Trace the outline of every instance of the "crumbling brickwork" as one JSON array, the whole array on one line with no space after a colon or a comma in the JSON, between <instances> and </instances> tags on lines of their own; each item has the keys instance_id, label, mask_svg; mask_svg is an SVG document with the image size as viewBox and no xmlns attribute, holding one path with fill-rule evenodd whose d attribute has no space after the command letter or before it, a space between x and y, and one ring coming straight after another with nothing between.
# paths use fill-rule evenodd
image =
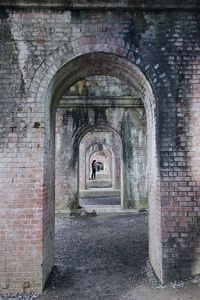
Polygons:
<instances>
[{"instance_id":1,"label":"crumbling brickwork","mask_svg":"<svg viewBox=\"0 0 200 300\"><path fill-rule=\"evenodd\" d=\"M4 291L41 290L54 263L54 198L55 168L54 164L55 144L55 123L56 109L60 99L74 83L89 76L100 75L116 77L134 87L144 103L147 119L147 162L149 214L149 247L150 259L155 271L162 282L200 273L200 252L199 229L200 207L200 147L199 143L200 129L199 123L200 115L200 51L199 26L200 22L198 1L190 1L186 4L175 1L148 1L152 6L145 5L142 1L136 1L136 6L130 5L129 1L120 1L120 8L116 9L114 4L108 1L109 10L97 8L93 11L87 1L83 1L84 11L79 4L66 7L59 0L53 5L45 1L45 6L32 3L30 9L25 1L0 1L0 53L1 57L0 74L0 87L1 91L0 104L0 174L1 178L0 205L0 289Z\"/></svg>"}]
</instances>

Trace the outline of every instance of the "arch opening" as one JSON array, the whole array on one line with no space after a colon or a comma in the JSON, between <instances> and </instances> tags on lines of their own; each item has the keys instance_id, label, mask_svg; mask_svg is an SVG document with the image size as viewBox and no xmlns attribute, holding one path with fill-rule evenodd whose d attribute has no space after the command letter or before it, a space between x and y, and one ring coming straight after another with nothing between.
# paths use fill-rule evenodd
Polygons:
<instances>
[{"instance_id":1,"label":"arch opening","mask_svg":"<svg viewBox=\"0 0 200 300\"><path fill-rule=\"evenodd\" d=\"M92 210L97 209L97 205L105 209L107 205L111 204L116 205L123 205L123 192L121 188L122 184L122 148L120 139L116 132L107 128L100 128L96 127L95 129L88 131L84 135L80 142L79 147L79 202L81 206L88 210ZM103 170L97 169L97 162L104 166ZM95 166L93 166L94 160L95 162Z\"/></svg>"},{"instance_id":2,"label":"arch opening","mask_svg":"<svg viewBox=\"0 0 200 300\"><path fill-rule=\"evenodd\" d=\"M54 263L54 247L52 246L54 243L54 201L55 195L54 191L55 175L55 134L56 112L58 104L62 97L66 94L67 90L77 82L89 76L111 76L119 79L135 89L140 96L144 105L146 113L147 133L147 163L146 174L148 178L149 221L150 259L155 271L160 278L161 276L161 268L160 225L159 202L155 200L158 199L158 192L159 188L158 183L159 174L157 166L156 129L156 121L157 115L156 100L153 91L149 82L139 68L126 58L110 53L98 52L96 53L90 53L81 55L69 61L64 63L62 68L57 71L51 79L45 93L45 117L44 162L44 185L47 192L48 203L45 208L47 216L44 223L44 263L43 270L46 279ZM73 148L74 158L70 161L74 168L74 172L70 176L75 178L73 183L77 190L77 180L76 176L78 166L77 162L78 152L78 143ZM44 86L40 93L40 86L37 95L37 101L44 97ZM74 203L78 204L78 193L73 195L74 199ZM152 242L156 230L157 241ZM158 227L155 229L154 223L155 217ZM52 239L45 239L45 237L52 235ZM49 248L53 250L49 254Z\"/></svg>"}]
</instances>

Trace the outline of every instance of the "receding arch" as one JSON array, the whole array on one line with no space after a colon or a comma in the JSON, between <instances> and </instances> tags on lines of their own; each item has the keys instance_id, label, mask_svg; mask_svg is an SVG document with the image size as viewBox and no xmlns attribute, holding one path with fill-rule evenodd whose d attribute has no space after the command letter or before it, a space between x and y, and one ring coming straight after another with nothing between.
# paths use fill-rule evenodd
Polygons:
<instances>
[{"instance_id":1,"label":"receding arch","mask_svg":"<svg viewBox=\"0 0 200 300\"><path fill-rule=\"evenodd\" d=\"M107 75L115 77L128 84L134 87L140 95L145 107L147 119L147 144L148 150L147 157L148 165L147 169L149 181L149 186L148 191L149 197L149 224L150 258L155 271L160 278L162 278L161 248L160 202L156 200L159 198L159 174L157 148L156 139L158 135L157 118L158 120L158 107L155 94L150 82L142 71L134 62L134 55L129 55L127 49L118 50L120 48L106 47L99 45L92 45L90 48L86 47L77 51L66 50L56 57L55 64L53 64L53 56L49 61L50 63L46 69L42 66L42 78L36 76L35 81L33 80L29 90L30 96L35 99L35 105L43 109L44 117L44 141L43 148L44 186L47 191L47 195L48 201L44 208L47 216L45 220L43 225L44 237L44 254L43 275L45 281L54 263L53 256L53 246L51 247L52 253L48 249L54 242L54 226L52 218L54 207L54 165L55 147L54 143L55 137L55 118L57 106L64 92L83 77L98 75ZM153 221L151 226L151 219L157 219L157 227L154 226ZM52 239L46 238L45 237L52 235ZM50 214L46 211L52 212ZM51 218L47 215L51 215Z\"/></svg>"},{"instance_id":2,"label":"receding arch","mask_svg":"<svg viewBox=\"0 0 200 300\"><path fill-rule=\"evenodd\" d=\"M94 155L94 153L100 151L99 146L101 145L102 151L104 147L108 149L109 153L112 158L112 166L110 166L112 174L111 173L112 184L113 182L112 189L118 191L121 196L121 203L123 206L123 192L122 185L123 172L122 151L122 146L120 137L116 131L108 126L101 125L96 127L92 126L88 129L86 131L83 135L80 141L79 146L79 156L78 169L79 173L78 177L79 181L78 186L79 191L82 195L84 189L87 189L87 185L90 185L88 179L89 179L88 175L90 171L91 162L90 161L90 157ZM109 143L110 139L112 142Z\"/></svg>"},{"instance_id":3,"label":"receding arch","mask_svg":"<svg viewBox=\"0 0 200 300\"><path fill-rule=\"evenodd\" d=\"M114 183L113 180L115 171L114 167L115 167L114 161L115 157L113 151L112 152L108 146L109 145L103 144L103 148L102 150L98 150L86 153L86 178L90 177L91 171L91 165L93 160L95 159L98 165L99 162L103 167L104 165L104 172L105 170L108 177L109 180L112 180L112 185L110 186L113 190ZM88 188L88 186L85 187ZM99 171L101 170L96 170Z\"/></svg>"},{"instance_id":4,"label":"receding arch","mask_svg":"<svg viewBox=\"0 0 200 300\"><path fill-rule=\"evenodd\" d=\"M91 162L95 156L99 157L98 154L103 151L104 157L109 158L112 158L113 161L114 157L114 153L112 149L111 149L109 145L105 144L102 145L104 149L100 150L95 149L97 150L92 149L97 144L92 144L90 148L89 146L88 148L88 152L87 150L85 154L86 160L86 175L89 174L89 170L91 169ZM112 164L112 171L110 170L109 174L112 179L113 177L113 175L114 169ZM106 160L105 158L102 160L100 158L100 161L103 165L103 161L104 161L104 165ZM89 151L90 149L91 148L91 151ZM105 151L106 148L107 151ZM105 146L105 149L104 148Z\"/></svg>"},{"instance_id":5,"label":"receding arch","mask_svg":"<svg viewBox=\"0 0 200 300\"><path fill-rule=\"evenodd\" d=\"M89 132L93 130L100 131L110 130L111 131L116 134L116 135L118 139L120 144L122 145L122 144L119 132L116 129L109 125L105 124L98 124L94 125L88 124L88 126L87 127L83 127L78 130L77 130L75 138L78 144L79 145L84 136Z\"/></svg>"}]
</instances>

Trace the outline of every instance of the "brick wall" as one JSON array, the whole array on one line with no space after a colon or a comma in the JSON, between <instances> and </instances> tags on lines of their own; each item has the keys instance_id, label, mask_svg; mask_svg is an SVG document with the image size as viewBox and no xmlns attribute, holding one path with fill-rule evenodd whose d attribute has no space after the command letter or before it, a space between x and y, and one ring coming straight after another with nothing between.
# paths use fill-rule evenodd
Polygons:
<instances>
[{"instance_id":1,"label":"brick wall","mask_svg":"<svg viewBox=\"0 0 200 300\"><path fill-rule=\"evenodd\" d=\"M85 182L85 176L79 178L81 187L77 186L78 171L81 162L81 169L85 169L84 163L77 159L80 151L79 143L83 144L80 159L86 155L87 147L95 143L106 143L113 152L115 169L114 176L114 187L120 190L121 180L123 181L123 204L125 208L142 208L147 207L147 189L146 166L146 118L144 108L136 93L131 87L124 84L119 80L108 76L94 76L78 82L77 84L71 87L66 97L62 100L57 112L56 139L57 143L56 164L56 201L58 209L64 209L78 206L77 196L80 189L83 189L81 182ZM103 137L98 142L95 138L94 129L100 125ZM113 130L115 131L118 137L114 139ZM126 108L123 107L126 101ZM91 107L94 103L95 99L95 106ZM87 133L86 137L83 136Z\"/></svg>"},{"instance_id":2,"label":"brick wall","mask_svg":"<svg viewBox=\"0 0 200 300\"><path fill-rule=\"evenodd\" d=\"M200 186L199 151L199 63L199 16L198 11L176 9L173 4L174 9L157 11L127 10L78 10L24 9L0 8L0 53L1 57L0 76L1 93L0 102L0 174L1 178L0 205L0 232L1 246L0 289L4 291L41 290L53 264L54 232L54 138L55 114L57 103L69 87L82 78L95 75L109 75L119 78L135 88L144 102L147 118L147 135L149 190L149 220L150 256L152 264L162 282L199 273L199 216L200 212L199 192Z\"/></svg>"}]
</instances>

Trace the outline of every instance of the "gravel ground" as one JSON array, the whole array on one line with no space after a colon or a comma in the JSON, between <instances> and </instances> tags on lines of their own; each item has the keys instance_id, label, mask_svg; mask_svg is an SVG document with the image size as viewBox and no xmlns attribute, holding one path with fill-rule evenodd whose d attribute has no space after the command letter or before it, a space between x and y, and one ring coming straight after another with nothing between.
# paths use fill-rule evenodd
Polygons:
<instances>
[{"instance_id":1,"label":"gravel ground","mask_svg":"<svg viewBox=\"0 0 200 300\"><path fill-rule=\"evenodd\" d=\"M7 296L6 297L0 296L0 299L45 300L53 300L57 299L64 300L150 300L200 300L200 278L191 279L185 282L179 282L164 286L161 285L154 274L148 260L148 241L147 214L138 213L138 214L98 215L100 216L88 215L80 217L68 217L58 216L56 222L56 265L50 277L45 290L42 294L38 295L35 294Z\"/></svg>"}]
</instances>

